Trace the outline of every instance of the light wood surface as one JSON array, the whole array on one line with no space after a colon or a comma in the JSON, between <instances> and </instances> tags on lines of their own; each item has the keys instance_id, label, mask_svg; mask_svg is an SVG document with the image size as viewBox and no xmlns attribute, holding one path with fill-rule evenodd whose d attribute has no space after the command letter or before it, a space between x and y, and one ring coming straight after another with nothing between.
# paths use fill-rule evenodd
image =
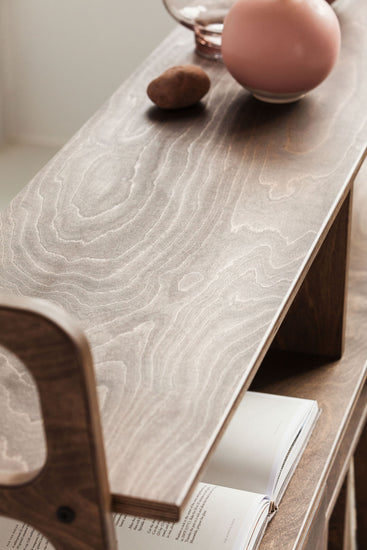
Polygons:
<instances>
[{"instance_id":1,"label":"light wood surface","mask_svg":"<svg viewBox=\"0 0 367 550\"><path fill-rule=\"evenodd\" d=\"M81 323L90 343L95 366L114 510L177 518L201 469L236 402L248 386L350 190L351 182L365 152L367 133L365 100L367 96L366 49L367 4L362 0L346 0L335 6L342 25L343 45L339 62L329 79L300 102L283 107L260 104L234 82L221 64L204 61L192 54L192 33L179 28L50 162L0 216L0 288L18 295L41 297L61 306ZM35 407L20 397L29 389L22 372L1 355L0 415L7 415L9 425L19 425L19 414L34 438L34 445L26 448L10 432L0 449L0 468L31 470L41 461ZM150 104L144 92L149 81L171 65L197 63L208 71L213 85L202 105L177 113L161 113ZM9 387L16 387L16 406L9 407Z\"/></svg>"},{"instance_id":2,"label":"light wood surface","mask_svg":"<svg viewBox=\"0 0 367 550\"><path fill-rule=\"evenodd\" d=\"M39 392L47 450L44 464L36 471L20 476L3 474L0 479L0 515L6 515L30 524L47 537L57 550L69 550L74 547L83 550L117 550L111 512L111 498L107 475L92 359L86 339L76 325L58 308L40 300L17 298L8 298L0 294L0 345L11 352L33 375ZM9 433L8 416L0 416L0 434ZM23 428L21 439L25 448L30 435Z\"/></svg>"}]
</instances>

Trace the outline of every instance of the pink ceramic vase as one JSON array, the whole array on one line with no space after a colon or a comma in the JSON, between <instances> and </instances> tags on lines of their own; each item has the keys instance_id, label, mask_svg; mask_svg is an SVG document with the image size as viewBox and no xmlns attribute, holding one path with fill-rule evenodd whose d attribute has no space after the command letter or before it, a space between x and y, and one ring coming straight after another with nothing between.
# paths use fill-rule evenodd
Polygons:
<instances>
[{"instance_id":1,"label":"pink ceramic vase","mask_svg":"<svg viewBox=\"0 0 367 550\"><path fill-rule=\"evenodd\" d=\"M240 84L252 92L255 97L270 102L283 103L297 100L324 80L336 62L340 47L340 27L335 12L325 0L237 0L226 16L222 37L222 52L223 60L229 71Z\"/></svg>"}]
</instances>

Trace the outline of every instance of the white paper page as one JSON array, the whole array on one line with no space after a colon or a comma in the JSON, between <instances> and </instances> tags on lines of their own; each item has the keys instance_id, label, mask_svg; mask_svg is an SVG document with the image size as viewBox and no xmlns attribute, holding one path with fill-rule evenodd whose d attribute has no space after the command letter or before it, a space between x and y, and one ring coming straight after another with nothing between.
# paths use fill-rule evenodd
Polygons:
<instances>
[{"instance_id":1,"label":"white paper page","mask_svg":"<svg viewBox=\"0 0 367 550\"><path fill-rule=\"evenodd\" d=\"M124 515L116 516L116 532L120 549L126 548L130 550L178 550L188 548L207 550L244 550L253 548L256 538L252 536L255 529L258 531L266 522L270 502L261 495L200 483L194 493L188 505L180 522L172 523L155 520L146 520Z\"/></svg>"},{"instance_id":2,"label":"white paper page","mask_svg":"<svg viewBox=\"0 0 367 550\"><path fill-rule=\"evenodd\" d=\"M257 534L262 531L266 524L269 505L269 500L260 495L211 485L199 484L188 504L180 522L175 523L152 520L119 514L114 515L115 530L120 550L162 550L167 549L178 550L188 548L204 550L252 550L257 538ZM0 516L0 550L53 550L53 546L31 527L17 521L6 518Z\"/></svg>"},{"instance_id":3,"label":"white paper page","mask_svg":"<svg viewBox=\"0 0 367 550\"><path fill-rule=\"evenodd\" d=\"M274 500L278 506L279 505L291 476L296 468L310 437L311 433L320 413L317 403L314 401L314 406L310 409L309 413L305 419L302 431L297 438L294 444L288 453L286 463L282 469L278 474L273 492L274 492Z\"/></svg>"},{"instance_id":4,"label":"white paper page","mask_svg":"<svg viewBox=\"0 0 367 550\"><path fill-rule=\"evenodd\" d=\"M203 482L216 484L269 495L271 498L274 483L287 451L303 424L309 410L314 405L314 401L254 392L247 392L229 424L202 477Z\"/></svg>"},{"instance_id":5,"label":"white paper page","mask_svg":"<svg viewBox=\"0 0 367 550\"><path fill-rule=\"evenodd\" d=\"M32 527L18 521L3 517L0 517L0 550L53 550L54 548L41 534Z\"/></svg>"}]
</instances>

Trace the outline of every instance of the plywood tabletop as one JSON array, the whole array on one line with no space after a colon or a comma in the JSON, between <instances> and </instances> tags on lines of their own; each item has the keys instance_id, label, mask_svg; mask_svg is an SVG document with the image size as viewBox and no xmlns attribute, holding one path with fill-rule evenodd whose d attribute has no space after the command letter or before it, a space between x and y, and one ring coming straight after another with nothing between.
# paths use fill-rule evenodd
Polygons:
<instances>
[{"instance_id":1,"label":"plywood tabletop","mask_svg":"<svg viewBox=\"0 0 367 550\"><path fill-rule=\"evenodd\" d=\"M345 0L336 6L342 29L342 52L332 76L300 102L286 106L265 105L257 101L235 83L220 63L211 63L194 56L190 32L178 28L9 205L0 216L0 289L17 294L44 298L60 306L79 321L90 342L95 365L111 489L116 509L176 518L234 404L253 377L312 260L346 196L365 151L367 134L366 96L367 6L363 0ZM9 431L0 439L0 468L31 470L40 464L42 445L37 414L31 400L30 382L15 359L1 355L0 413L8 418ZM176 113L161 112L151 105L145 93L148 82L168 67L188 63L200 64L212 77L211 91L200 106Z\"/></svg>"}]
</instances>

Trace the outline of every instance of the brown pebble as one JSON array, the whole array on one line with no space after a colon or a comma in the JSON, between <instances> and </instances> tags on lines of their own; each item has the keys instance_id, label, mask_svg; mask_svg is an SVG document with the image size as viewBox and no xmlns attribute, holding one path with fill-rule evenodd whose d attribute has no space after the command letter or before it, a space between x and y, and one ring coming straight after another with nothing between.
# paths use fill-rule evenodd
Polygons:
<instances>
[{"instance_id":1,"label":"brown pebble","mask_svg":"<svg viewBox=\"0 0 367 550\"><path fill-rule=\"evenodd\" d=\"M176 66L167 70L149 84L147 91L149 98L159 107L163 109L178 109L188 107L197 103L208 91L210 87L210 80L206 72L199 67L192 65L186 65L184 66Z\"/></svg>"}]
</instances>

